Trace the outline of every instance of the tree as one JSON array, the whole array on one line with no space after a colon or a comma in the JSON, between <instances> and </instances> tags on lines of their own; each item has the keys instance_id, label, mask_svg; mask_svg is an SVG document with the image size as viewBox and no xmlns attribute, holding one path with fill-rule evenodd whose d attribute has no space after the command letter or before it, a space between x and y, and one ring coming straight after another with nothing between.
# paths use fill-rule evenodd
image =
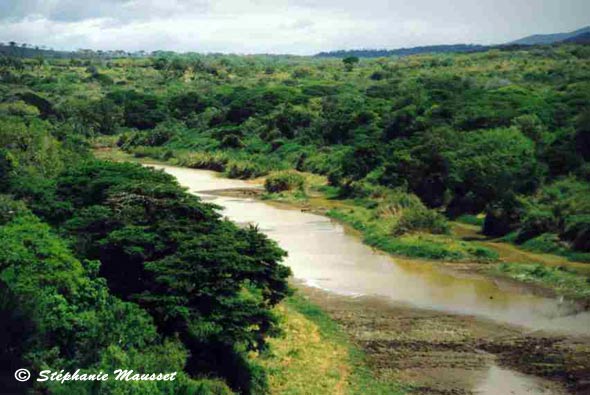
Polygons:
<instances>
[{"instance_id":1,"label":"tree","mask_svg":"<svg viewBox=\"0 0 590 395\"><path fill-rule=\"evenodd\" d=\"M348 56L350 57L345 57L342 61L347 71L352 71L355 65L359 63L359 58L355 56Z\"/></svg>"},{"instance_id":2,"label":"tree","mask_svg":"<svg viewBox=\"0 0 590 395\"><path fill-rule=\"evenodd\" d=\"M441 207L447 203L446 198L449 187L448 177L449 173L449 162L445 156L445 152L452 149L454 143L459 137L456 131L446 128L441 128L417 134L409 139L397 139L392 142L392 152L387 157L387 162L381 180L383 184L394 187L407 187L414 193L430 208Z\"/></svg>"},{"instance_id":3,"label":"tree","mask_svg":"<svg viewBox=\"0 0 590 395\"><path fill-rule=\"evenodd\" d=\"M136 165L99 162L89 162L70 169L57 179L56 199L73 205L73 215L60 225L74 241L75 250L84 258L101 260L99 275L106 279L111 292L124 300L136 302L152 316L160 332L166 336L179 338L194 356L189 360L188 369L193 375L214 374L226 377L240 390L247 390L253 384L247 381L254 378L239 369L249 369L247 362L234 365L220 364L219 360L241 360L240 350L259 350L265 347L265 336L276 332L277 320L271 309L290 292L286 280L290 273L289 269L279 263L286 253L255 228L240 229L228 221L220 219L213 206L203 203L196 197L188 194L167 174Z\"/></svg>"},{"instance_id":4,"label":"tree","mask_svg":"<svg viewBox=\"0 0 590 395\"><path fill-rule=\"evenodd\" d=\"M133 90L127 91L115 91L108 94L105 98L123 107L123 116L125 126L134 127L141 130L152 129L159 123L166 119L167 114L162 100L156 95L137 92Z\"/></svg>"},{"instance_id":5,"label":"tree","mask_svg":"<svg viewBox=\"0 0 590 395\"><path fill-rule=\"evenodd\" d=\"M483 210L489 203L496 203L515 194L532 192L538 184L540 175L535 156L535 147L532 141L515 128L506 128L464 133L453 150L449 150L443 154L449 163L449 186L455 196L447 209L452 216L465 212L477 213Z\"/></svg>"},{"instance_id":6,"label":"tree","mask_svg":"<svg viewBox=\"0 0 590 395\"><path fill-rule=\"evenodd\" d=\"M557 235L562 240L570 242L575 249L583 251L590 251L590 202L588 198L590 191L590 187L587 182L580 181L572 177L568 177L544 186L531 196L519 198L521 217L518 231L517 242L523 242L547 233Z\"/></svg>"},{"instance_id":7,"label":"tree","mask_svg":"<svg viewBox=\"0 0 590 395\"><path fill-rule=\"evenodd\" d=\"M10 151L4 148L0 148L0 190L6 191L8 188L11 174L15 167L15 160L13 156Z\"/></svg>"},{"instance_id":8,"label":"tree","mask_svg":"<svg viewBox=\"0 0 590 395\"><path fill-rule=\"evenodd\" d=\"M173 96L169 99L168 106L170 113L176 118L183 120L187 120L193 115L201 113L211 104L210 100L204 97L200 93L193 91L183 93Z\"/></svg>"},{"instance_id":9,"label":"tree","mask_svg":"<svg viewBox=\"0 0 590 395\"><path fill-rule=\"evenodd\" d=\"M574 138L575 140L575 147L578 154L586 161L590 161L590 108L580 115L576 120L576 133Z\"/></svg>"},{"instance_id":10,"label":"tree","mask_svg":"<svg viewBox=\"0 0 590 395\"><path fill-rule=\"evenodd\" d=\"M382 163L382 156L380 147L375 143L371 142L367 142L356 146L344 157L342 164L343 175L350 178L350 180L355 181L361 180L370 172Z\"/></svg>"},{"instance_id":11,"label":"tree","mask_svg":"<svg viewBox=\"0 0 590 395\"><path fill-rule=\"evenodd\" d=\"M99 100L89 102L81 108L80 114L83 118L84 124L90 127L95 131L101 134L114 134L119 126L123 123L123 109L108 98L104 98Z\"/></svg>"}]
</instances>

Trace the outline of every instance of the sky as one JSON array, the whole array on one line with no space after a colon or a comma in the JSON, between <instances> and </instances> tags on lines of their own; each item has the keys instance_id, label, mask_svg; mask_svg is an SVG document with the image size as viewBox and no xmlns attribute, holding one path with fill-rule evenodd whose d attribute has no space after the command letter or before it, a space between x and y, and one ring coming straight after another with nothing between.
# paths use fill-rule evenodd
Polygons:
<instances>
[{"instance_id":1,"label":"sky","mask_svg":"<svg viewBox=\"0 0 590 395\"><path fill-rule=\"evenodd\" d=\"M0 42L14 41L64 50L87 48L97 50L119 49L129 51L173 50L183 52L266 53L312 54L326 50L369 48L385 48L389 49L426 45L465 43L496 44L511 41L530 34L566 32L590 25L590 0L0 0Z\"/></svg>"}]
</instances>

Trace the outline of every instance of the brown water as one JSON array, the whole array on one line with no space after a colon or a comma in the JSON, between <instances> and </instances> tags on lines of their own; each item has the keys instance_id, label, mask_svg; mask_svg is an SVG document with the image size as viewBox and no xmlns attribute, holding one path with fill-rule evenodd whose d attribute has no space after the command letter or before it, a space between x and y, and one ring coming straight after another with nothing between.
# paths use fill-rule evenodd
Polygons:
<instances>
[{"instance_id":1,"label":"brown water","mask_svg":"<svg viewBox=\"0 0 590 395\"><path fill-rule=\"evenodd\" d=\"M488 370L484 379L474 387L474 394L494 394L527 395L546 394L551 393L547 386L549 382L515 372L493 365Z\"/></svg>"},{"instance_id":2,"label":"brown water","mask_svg":"<svg viewBox=\"0 0 590 395\"><path fill-rule=\"evenodd\" d=\"M308 285L343 295L358 296L369 295L416 307L466 315L471 315L519 326L531 331L542 329L573 335L590 335L590 313L578 311L575 305L567 302L534 295L507 283L487 278L460 275L443 269L431 262L393 258L375 251L363 244L358 238L346 233L342 226L323 216L281 208L257 200L217 196L206 192L223 189L255 187L250 182L222 178L214 172L159 165L152 165L175 176L181 184L207 201L220 205L223 214L238 224L256 223L260 229L290 254L284 263L292 269L294 278ZM546 381L492 365L479 373L472 390L478 394L541 394L554 393L545 385Z\"/></svg>"},{"instance_id":3,"label":"brown water","mask_svg":"<svg viewBox=\"0 0 590 395\"><path fill-rule=\"evenodd\" d=\"M199 192L223 189L253 187L250 182L221 178L214 172L166 166L155 166L173 175L192 192L200 194L204 200L212 202L223 207L222 213L234 222L258 224L259 228L289 253L285 263L292 269L294 277L305 284L340 294L353 296L370 295L383 297L399 303L406 303L417 307L461 314L474 315L535 330L543 329L572 334L590 334L590 312L581 312L571 303L526 293L509 283L481 277L467 276L443 270L431 262L393 258L375 251L362 243L357 237L347 234L342 226L323 216L292 210L284 209L252 199L226 197L204 194Z\"/></svg>"}]
</instances>

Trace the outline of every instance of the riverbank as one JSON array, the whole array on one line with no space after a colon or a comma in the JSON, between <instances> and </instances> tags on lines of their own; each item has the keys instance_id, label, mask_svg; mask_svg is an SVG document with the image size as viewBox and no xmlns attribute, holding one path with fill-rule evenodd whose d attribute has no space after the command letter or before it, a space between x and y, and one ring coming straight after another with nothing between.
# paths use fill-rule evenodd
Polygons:
<instances>
[{"instance_id":1,"label":"riverbank","mask_svg":"<svg viewBox=\"0 0 590 395\"><path fill-rule=\"evenodd\" d=\"M384 252L398 257L423 259L443 262L460 270L466 270L488 276L500 277L532 286L535 292L574 299L585 305L590 307L590 264L572 261L563 256L546 253L531 252L501 239L488 238L479 233L480 227L460 222L450 222L450 234L433 234L425 232L415 232L394 237L390 234L394 217L376 215L376 203L368 199L340 199L333 188L327 187L327 178L309 173L301 173L305 180L305 188L277 193L268 193L263 188L265 176L248 181L260 188L234 189L226 189L214 192L220 195L260 199L304 211L324 215L336 220L352 229L370 246ZM99 155L116 160L129 160L145 163L146 158L138 158L120 150L106 147L98 151ZM150 159L149 162L165 164L165 162Z\"/></svg>"},{"instance_id":2,"label":"riverbank","mask_svg":"<svg viewBox=\"0 0 590 395\"><path fill-rule=\"evenodd\" d=\"M269 349L259 354L251 355L268 374L270 394L280 395L286 394L297 395L322 394L331 395L354 395L358 394L379 395L401 395L409 392L411 385L400 380L389 378L377 378L368 364L365 350L351 339L348 333L331 317L308 298L304 292L297 293L283 301L276 309L281 321L282 334L268 339ZM99 159L147 163L117 150L99 150L94 153Z\"/></svg>"},{"instance_id":3,"label":"riverbank","mask_svg":"<svg viewBox=\"0 0 590 395\"><path fill-rule=\"evenodd\" d=\"M338 221L372 247L396 257L434 261L458 271L511 280L529 287L530 291L540 295L569 298L577 301L586 308L590 307L590 264L570 261L564 257L555 255L529 252L509 243L487 238L479 234L476 227L462 224L457 222L452 223L452 233L447 236L420 234L407 236L401 239L391 237L386 231L372 223L370 214L366 208L355 205L354 201L331 199L317 189L310 194L302 194L290 192L275 194L267 194L262 187L263 179L252 181L261 188L227 189L210 192L223 196L228 196L259 199L279 206L327 216Z\"/></svg>"},{"instance_id":4,"label":"riverbank","mask_svg":"<svg viewBox=\"0 0 590 395\"><path fill-rule=\"evenodd\" d=\"M547 394L587 394L590 389L590 339L586 337L569 337L552 335L541 331L527 332L517 328L468 316L460 316L398 305L393 305L382 299L374 297L349 298L331 294L321 290L302 287L303 291L312 303L318 306L340 325L365 354L368 365L377 380L393 380L411 384L407 391L412 394L512 394L516 395Z\"/></svg>"},{"instance_id":5,"label":"riverbank","mask_svg":"<svg viewBox=\"0 0 590 395\"><path fill-rule=\"evenodd\" d=\"M282 320L283 336L269 339L269 350L256 358L268 374L271 394L326 394L343 395L348 394L387 395L401 395L410 391L410 385L402 385L400 380L376 377L368 365L367 356L361 347L351 341L347 333L333 319L306 296L307 292L301 292L286 300L277 308Z\"/></svg>"},{"instance_id":6,"label":"riverbank","mask_svg":"<svg viewBox=\"0 0 590 395\"><path fill-rule=\"evenodd\" d=\"M330 217L346 226L370 246L393 256L413 259L435 261L457 270L485 276L505 279L528 286L533 293L554 297L563 297L578 301L585 309L590 308L590 264L579 262L573 262L563 256L531 252L499 239L491 239L480 234L477 226L458 222L452 222L450 235L437 235L426 233L415 233L393 238L390 233L391 222L374 214L375 208L367 208L367 201L338 198L327 185L327 180L320 176L304 173L306 186L304 191L300 190L286 191L278 193L267 193L263 188L265 177L247 181L257 188L228 188L213 192L222 196L244 197L263 200L286 207ZM104 147L95 151L97 156L107 159L166 164L156 160L136 157L118 149Z\"/></svg>"},{"instance_id":7,"label":"riverbank","mask_svg":"<svg viewBox=\"0 0 590 395\"><path fill-rule=\"evenodd\" d=\"M378 380L412 383L411 392L424 394L439 393L467 394L483 387L483 393L494 394L494 382L512 383L510 388L525 389L527 394L539 392L548 385L556 387L548 392L562 394L561 386L566 386L571 393L583 393L588 389L584 380L590 373L590 340L583 336L567 336L528 330L475 317L469 313L455 314L395 304L380 299L376 304L373 299L344 297L298 284L298 288L342 327L351 341L366 354L369 367ZM445 285L443 289L423 289L439 297L448 296L440 293L444 289L453 290L449 302L454 301L456 291L463 296L456 301L470 301L474 297L491 300L477 300L477 306L487 309L493 306L513 305L519 298L516 291L491 285L477 286L478 294L469 294L476 285L471 279L457 280L455 275L440 278L439 286ZM275 218L279 215L291 218L304 216L292 210L262 210L264 206L250 199L216 198L208 194L216 204L235 206L228 216L247 222L253 212L260 218ZM218 184L230 185L229 180L215 179L203 183L201 174L206 173L187 169L167 168L176 175L181 183L201 192L212 189ZM455 269L460 265L469 267L469 263L412 263L395 259L407 270L429 271L431 266L439 267L449 265ZM388 288L413 284L411 300L417 301L415 291L428 284L414 283L417 278L411 281L386 282L379 292L387 292ZM536 307L527 303L514 311L516 321L543 306L544 302ZM376 275L385 274L388 269L384 260L364 256L376 260ZM283 243L297 237L293 232L294 228L288 227ZM547 378L553 383L548 383L536 377L520 376L517 371ZM272 221L261 227L267 230L278 224ZM340 270L347 270L347 264L338 259ZM488 355L475 363L469 362L473 357ZM307 255L302 258L313 267L312 257ZM488 342L492 334L499 334L498 341ZM354 240L348 240L344 245L355 244ZM287 205L268 201L269 205ZM397 288L396 295L405 290ZM377 341L366 341L368 337ZM461 289L469 293L463 295ZM400 349L405 352L396 353Z\"/></svg>"}]
</instances>

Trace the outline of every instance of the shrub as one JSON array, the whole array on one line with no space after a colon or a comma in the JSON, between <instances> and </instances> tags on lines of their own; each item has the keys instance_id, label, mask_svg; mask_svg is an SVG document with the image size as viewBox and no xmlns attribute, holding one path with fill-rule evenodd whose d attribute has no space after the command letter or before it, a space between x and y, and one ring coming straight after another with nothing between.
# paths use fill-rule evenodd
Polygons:
<instances>
[{"instance_id":1,"label":"shrub","mask_svg":"<svg viewBox=\"0 0 590 395\"><path fill-rule=\"evenodd\" d=\"M432 240L413 236L406 236L399 238L393 238L389 236L372 233L365 236L365 243L389 253L417 258L453 261L459 261L468 258L463 251L451 248L444 243L436 242Z\"/></svg>"},{"instance_id":2,"label":"shrub","mask_svg":"<svg viewBox=\"0 0 590 395\"><path fill-rule=\"evenodd\" d=\"M381 202L377 208L377 212L378 216L383 218L400 216L403 211L410 208L415 209L425 209L424 205L416 195L410 194L398 189L396 189L389 193L385 199Z\"/></svg>"},{"instance_id":3,"label":"shrub","mask_svg":"<svg viewBox=\"0 0 590 395\"><path fill-rule=\"evenodd\" d=\"M590 282L587 276L581 275L575 271L562 266L550 267L539 264L503 263L496 266L492 269L495 273L521 281L552 286L560 294L569 297L587 299L590 295Z\"/></svg>"},{"instance_id":4,"label":"shrub","mask_svg":"<svg viewBox=\"0 0 590 395\"><path fill-rule=\"evenodd\" d=\"M485 218L485 217L475 215L465 214L456 218L457 221L465 224L477 226L483 226Z\"/></svg>"},{"instance_id":5,"label":"shrub","mask_svg":"<svg viewBox=\"0 0 590 395\"><path fill-rule=\"evenodd\" d=\"M244 144L239 136L235 134L227 134L222 137L221 142L221 147L228 148L241 148L245 145Z\"/></svg>"},{"instance_id":6,"label":"shrub","mask_svg":"<svg viewBox=\"0 0 590 395\"><path fill-rule=\"evenodd\" d=\"M423 208L408 208L403 211L399 219L392 229L392 233L395 235L401 235L416 231L423 231L435 234L449 234L449 226L445 217L436 211Z\"/></svg>"},{"instance_id":7,"label":"shrub","mask_svg":"<svg viewBox=\"0 0 590 395\"><path fill-rule=\"evenodd\" d=\"M522 244L522 247L528 250L537 252L558 254L566 251L566 248L564 248L564 243L560 241L558 235L551 233L545 233L533 238L528 240Z\"/></svg>"},{"instance_id":8,"label":"shrub","mask_svg":"<svg viewBox=\"0 0 590 395\"><path fill-rule=\"evenodd\" d=\"M225 170L228 159L225 154L218 152L209 153L207 152L193 152L176 157L178 158L173 162L178 165L198 169L206 169L220 172Z\"/></svg>"},{"instance_id":9,"label":"shrub","mask_svg":"<svg viewBox=\"0 0 590 395\"><path fill-rule=\"evenodd\" d=\"M267 192L271 193L275 193L284 191L288 191L296 189L299 190L304 190L305 184L305 178L300 174L296 172L292 171L285 171L272 174L266 179L265 184L265 188Z\"/></svg>"},{"instance_id":10,"label":"shrub","mask_svg":"<svg viewBox=\"0 0 590 395\"><path fill-rule=\"evenodd\" d=\"M14 200L9 196L0 194L0 225L3 225L8 222L13 218L27 211L27 207L22 201Z\"/></svg>"},{"instance_id":11,"label":"shrub","mask_svg":"<svg viewBox=\"0 0 590 395\"><path fill-rule=\"evenodd\" d=\"M267 174L268 170L261 165L257 163L251 161L243 160L233 160L228 163L226 169L226 173L229 178L246 179L255 178Z\"/></svg>"},{"instance_id":12,"label":"shrub","mask_svg":"<svg viewBox=\"0 0 590 395\"><path fill-rule=\"evenodd\" d=\"M171 150L161 147L151 147L141 146L133 149L132 152L134 157L139 158L145 158L147 157L159 160L167 161L173 157L173 153Z\"/></svg>"},{"instance_id":13,"label":"shrub","mask_svg":"<svg viewBox=\"0 0 590 395\"><path fill-rule=\"evenodd\" d=\"M590 245L588 241L590 233L590 205L587 200L590 189L588 183L570 177L545 186L531 197L521 199L522 211L519 231L517 242L524 242L545 233L556 233L560 239L570 242L575 250L583 252L590 252Z\"/></svg>"}]
</instances>

